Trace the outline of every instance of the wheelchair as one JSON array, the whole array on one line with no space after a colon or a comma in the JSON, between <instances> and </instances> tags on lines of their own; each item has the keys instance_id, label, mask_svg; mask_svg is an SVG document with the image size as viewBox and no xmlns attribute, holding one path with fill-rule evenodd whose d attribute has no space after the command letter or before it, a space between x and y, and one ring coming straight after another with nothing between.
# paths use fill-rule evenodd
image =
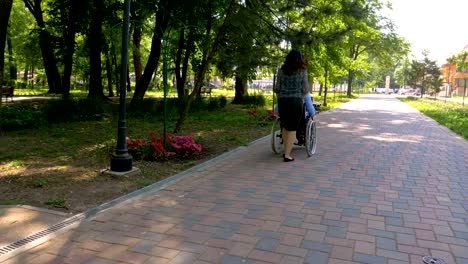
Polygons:
<instances>
[{"instance_id":1,"label":"wheelchair","mask_svg":"<svg viewBox=\"0 0 468 264\"><path fill-rule=\"evenodd\" d=\"M305 128L305 139L304 144L306 151L307 155L310 157L315 154L317 146L317 132L316 123L313 119L313 117L308 117ZM280 118L277 118L275 122L273 123L271 133L271 147L272 151L276 154L282 154L283 150L282 131Z\"/></svg>"}]
</instances>

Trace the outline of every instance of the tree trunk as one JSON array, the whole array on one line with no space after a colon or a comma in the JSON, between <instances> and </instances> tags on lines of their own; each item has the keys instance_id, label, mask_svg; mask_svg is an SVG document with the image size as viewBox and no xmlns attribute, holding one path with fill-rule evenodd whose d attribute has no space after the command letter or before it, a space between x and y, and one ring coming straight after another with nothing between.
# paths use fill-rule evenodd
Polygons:
<instances>
[{"instance_id":1,"label":"tree trunk","mask_svg":"<svg viewBox=\"0 0 468 264\"><path fill-rule=\"evenodd\" d=\"M33 80L31 82L31 87L33 90L35 83L34 79L35 77L35 67L33 64L31 67L31 75Z\"/></svg>"},{"instance_id":2,"label":"tree trunk","mask_svg":"<svg viewBox=\"0 0 468 264\"><path fill-rule=\"evenodd\" d=\"M425 77L424 77L426 73L424 72L422 80L422 84L420 98L423 98L423 94L425 94L426 85L425 81L426 83Z\"/></svg>"},{"instance_id":3,"label":"tree trunk","mask_svg":"<svg viewBox=\"0 0 468 264\"><path fill-rule=\"evenodd\" d=\"M328 70L326 67L325 72L325 76L324 80L325 78L324 87L324 95L323 106L327 106L327 96L328 90L327 86L328 78Z\"/></svg>"},{"instance_id":4,"label":"tree trunk","mask_svg":"<svg viewBox=\"0 0 468 264\"><path fill-rule=\"evenodd\" d=\"M73 56L75 49L76 22L78 7L78 0L69 0L69 14L67 28L64 32L64 36L63 37L65 45L64 50L64 70L62 80L62 88L64 96L69 96L70 92L70 87L71 77L73 65Z\"/></svg>"},{"instance_id":5,"label":"tree trunk","mask_svg":"<svg viewBox=\"0 0 468 264\"><path fill-rule=\"evenodd\" d=\"M107 81L108 95L109 97L113 97L114 96L112 84L112 69L111 62L109 54L108 45L105 46L106 64L106 73Z\"/></svg>"},{"instance_id":6,"label":"tree trunk","mask_svg":"<svg viewBox=\"0 0 468 264\"><path fill-rule=\"evenodd\" d=\"M120 91L119 72L119 67L117 62L117 58L114 45L111 41L111 51L112 65L114 66L115 78L116 92L116 96L118 96L120 95Z\"/></svg>"},{"instance_id":7,"label":"tree trunk","mask_svg":"<svg viewBox=\"0 0 468 264\"><path fill-rule=\"evenodd\" d=\"M322 82L319 86L319 96L323 95L322 94L323 89L323 85Z\"/></svg>"},{"instance_id":8,"label":"tree trunk","mask_svg":"<svg viewBox=\"0 0 468 264\"><path fill-rule=\"evenodd\" d=\"M45 70L48 84L49 88L48 93L62 93L60 75L57 66L57 61L55 57L54 53L52 49L53 45L51 43L51 36L46 30L45 24L43 18L43 11L41 5L42 0L35 0L34 3L29 0L23 0L25 5L34 17L39 28L39 44L41 52L43 59L43 63Z\"/></svg>"},{"instance_id":9,"label":"tree trunk","mask_svg":"<svg viewBox=\"0 0 468 264\"><path fill-rule=\"evenodd\" d=\"M221 26L208 54L202 62L199 71L197 75L196 82L194 88L185 104L175 128L174 133L178 133L182 128L184 122L190 108L190 105L195 95L199 93L203 84L204 77L213 58L216 53L219 46L225 34L230 20L234 12L235 5L237 0L231 0L230 4L226 13L226 15L222 25Z\"/></svg>"},{"instance_id":10,"label":"tree trunk","mask_svg":"<svg viewBox=\"0 0 468 264\"><path fill-rule=\"evenodd\" d=\"M176 84L176 88L178 96L178 98L182 98L185 97L184 90L185 84L185 80L182 80L181 68L182 56L183 51L185 46L185 30L183 26L180 30L178 45L178 47L176 55L175 66Z\"/></svg>"},{"instance_id":11,"label":"tree trunk","mask_svg":"<svg viewBox=\"0 0 468 264\"><path fill-rule=\"evenodd\" d=\"M4 62L4 53L6 41L8 24L13 2L13 0L0 0L0 86L1 88L3 84ZM2 94L0 92L0 103Z\"/></svg>"},{"instance_id":12,"label":"tree trunk","mask_svg":"<svg viewBox=\"0 0 468 264\"><path fill-rule=\"evenodd\" d=\"M55 56L51 47L51 42L49 33L42 29L40 35L40 45L43 58L44 65L47 78L47 82L49 87L48 93L55 93L60 94L62 90L61 85L60 75L57 66L57 62Z\"/></svg>"},{"instance_id":13,"label":"tree trunk","mask_svg":"<svg viewBox=\"0 0 468 264\"><path fill-rule=\"evenodd\" d=\"M26 83L27 83L29 78L28 79L29 72L29 68L27 65L24 70L23 76L22 80Z\"/></svg>"},{"instance_id":14,"label":"tree trunk","mask_svg":"<svg viewBox=\"0 0 468 264\"><path fill-rule=\"evenodd\" d=\"M131 101L131 105L132 104L136 103L136 100L143 98L148 88L150 82L159 62L161 53L162 44L161 39L165 32L167 28L170 18L171 9L170 0L160 0L159 7L156 16L155 30L153 35L151 48L147 63L144 70L143 74L140 80L137 84L135 88L134 95Z\"/></svg>"},{"instance_id":15,"label":"tree trunk","mask_svg":"<svg viewBox=\"0 0 468 264\"><path fill-rule=\"evenodd\" d=\"M235 81L235 96L233 100L232 104L242 104L243 102L243 98L247 93L247 82L246 78L243 78L239 75L241 74L236 74Z\"/></svg>"},{"instance_id":16,"label":"tree trunk","mask_svg":"<svg viewBox=\"0 0 468 264\"><path fill-rule=\"evenodd\" d=\"M175 71L176 75L176 79L178 98L186 97L185 89L185 85L187 81L187 76L189 61L192 52L192 48L193 36L194 36L193 31L190 30L187 41L186 42L184 36L185 34L183 29L179 39L179 45L176 57L176 69ZM182 55L184 48L185 52L183 56ZM182 68L179 66L182 62Z\"/></svg>"},{"instance_id":17,"label":"tree trunk","mask_svg":"<svg viewBox=\"0 0 468 264\"><path fill-rule=\"evenodd\" d=\"M103 92L102 77L101 55L102 47L102 20L103 0L93 0L94 7L89 36L88 37L88 41L90 48L90 80L88 97L105 97Z\"/></svg>"},{"instance_id":18,"label":"tree trunk","mask_svg":"<svg viewBox=\"0 0 468 264\"><path fill-rule=\"evenodd\" d=\"M141 46L141 40L142 34L140 24L136 23L133 23L133 39L132 37L133 45L133 61L135 72L135 81L137 84L140 80L142 75L142 71L141 52L140 53Z\"/></svg>"},{"instance_id":19,"label":"tree trunk","mask_svg":"<svg viewBox=\"0 0 468 264\"><path fill-rule=\"evenodd\" d=\"M134 95L132 99L132 105L134 102L135 98L143 98L145 94L152 77L152 76L156 70L157 66L159 63L161 52L161 46L162 48L161 40L154 34L150 54L142 76L140 80L136 85ZM162 34L162 29L161 32Z\"/></svg>"},{"instance_id":20,"label":"tree trunk","mask_svg":"<svg viewBox=\"0 0 468 264\"><path fill-rule=\"evenodd\" d=\"M7 41L9 60L10 83L12 86L15 82L16 84L17 76L17 69L14 57L13 51L11 38L7 36Z\"/></svg>"},{"instance_id":21,"label":"tree trunk","mask_svg":"<svg viewBox=\"0 0 468 264\"><path fill-rule=\"evenodd\" d=\"M348 86L347 89L347 97L350 98L351 98L352 94L352 84L354 76L354 71L350 70L348 70L347 85Z\"/></svg>"}]
</instances>

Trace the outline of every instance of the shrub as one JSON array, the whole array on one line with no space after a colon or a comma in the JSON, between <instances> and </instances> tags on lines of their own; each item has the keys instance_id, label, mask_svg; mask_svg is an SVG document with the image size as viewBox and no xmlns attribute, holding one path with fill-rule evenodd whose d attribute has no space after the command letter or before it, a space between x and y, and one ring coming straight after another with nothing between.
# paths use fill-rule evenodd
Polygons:
<instances>
[{"instance_id":1,"label":"shrub","mask_svg":"<svg viewBox=\"0 0 468 264\"><path fill-rule=\"evenodd\" d=\"M137 160L141 159L150 161L161 160L166 160L170 158L192 158L201 153L203 147L199 144L196 144L192 136L177 136L169 134L166 134L166 149L164 146L164 137L156 137L154 132L149 132L149 140L145 139L132 139L127 136L127 147L130 154Z\"/></svg>"},{"instance_id":2,"label":"shrub","mask_svg":"<svg viewBox=\"0 0 468 264\"><path fill-rule=\"evenodd\" d=\"M207 99L202 97L196 97L192 102L190 106L190 112L195 113L195 112L199 112L205 110L209 111L213 111L225 108L227 104L227 100L226 97L222 96L220 97L215 97Z\"/></svg>"},{"instance_id":3,"label":"shrub","mask_svg":"<svg viewBox=\"0 0 468 264\"><path fill-rule=\"evenodd\" d=\"M74 116L76 121L89 120L101 120L104 113L104 101L100 98L85 98L87 99L82 99L76 100L76 107L78 110Z\"/></svg>"},{"instance_id":4,"label":"shrub","mask_svg":"<svg viewBox=\"0 0 468 264\"><path fill-rule=\"evenodd\" d=\"M56 123L80 121L97 120L102 119L104 112L104 102L100 99L94 99L87 98L83 99L69 99L51 100L43 104L26 103L4 106L0 107L0 124L3 130L8 131L36 128L49 124Z\"/></svg>"},{"instance_id":5,"label":"shrub","mask_svg":"<svg viewBox=\"0 0 468 264\"><path fill-rule=\"evenodd\" d=\"M128 111L130 116L137 117L144 117L150 115L150 116L161 115L164 111L164 100L160 99L150 98L145 99L136 100L134 104L129 105ZM184 99L172 98L166 98L167 105L166 105L168 113L179 113L179 110L183 108L184 103Z\"/></svg>"},{"instance_id":6,"label":"shrub","mask_svg":"<svg viewBox=\"0 0 468 264\"><path fill-rule=\"evenodd\" d=\"M211 111L212 111L225 108L227 104L227 100L226 97L222 96L223 97L215 98L210 98L206 106L206 110Z\"/></svg>"},{"instance_id":7,"label":"shrub","mask_svg":"<svg viewBox=\"0 0 468 264\"><path fill-rule=\"evenodd\" d=\"M247 105L253 107L264 107L266 104L266 100L264 96L262 95L244 95L241 103L244 105Z\"/></svg>"},{"instance_id":8,"label":"shrub","mask_svg":"<svg viewBox=\"0 0 468 264\"><path fill-rule=\"evenodd\" d=\"M49 123L56 123L69 122L89 120L100 120L104 112L103 103L101 99L88 98L82 99L73 99L69 98L67 99L63 99L50 101L45 107L44 112L45 116Z\"/></svg>"},{"instance_id":9,"label":"shrub","mask_svg":"<svg viewBox=\"0 0 468 264\"><path fill-rule=\"evenodd\" d=\"M224 96L220 96L219 99L220 104L221 108L225 108L227 104L227 98Z\"/></svg>"},{"instance_id":10,"label":"shrub","mask_svg":"<svg viewBox=\"0 0 468 264\"><path fill-rule=\"evenodd\" d=\"M161 116L164 112L164 100L159 98L148 98L139 100L129 106L129 115L135 117L145 117L149 115L154 116ZM199 112L205 110L211 111L221 109L227 105L227 101L226 97L212 98L208 99L208 100L202 97L195 97L192 102L190 106L190 112L193 113ZM167 103L166 108L169 118L174 116L179 115L185 104L185 98L181 99L177 98L167 98Z\"/></svg>"},{"instance_id":11,"label":"shrub","mask_svg":"<svg viewBox=\"0 0 468 264\"><path fill-rule=\"evenodd\" d=\"M34 105L28 104L17 104L13 105L2 106L0 109L0 126L3 130L8 131L14 131L18 130L27 129L37 128L46 125L47 121L41 109Z\"/></svg>"},{"instance_id":12,"label":"shrub","mask_svg":"<svg viewBox=\"0 0 468 264\"><path fill-rule=\"evenodd\" d=\"M191 103L190 108L190 112L195 113L195 112L199 112L205 109L207 104L206 100L202 97L196 96Z\"/></svg>"}]
</instances>

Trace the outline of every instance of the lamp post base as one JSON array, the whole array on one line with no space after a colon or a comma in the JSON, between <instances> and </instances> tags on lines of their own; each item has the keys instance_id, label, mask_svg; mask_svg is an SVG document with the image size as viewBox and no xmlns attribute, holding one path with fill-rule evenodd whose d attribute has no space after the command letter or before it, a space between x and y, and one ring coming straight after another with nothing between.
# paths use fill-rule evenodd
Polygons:
<instances>
[{"instance_id":1,"label":"lamp post base","mask_svg":"<svg viewBox=\"0 0 468 264\"><path fill-rule=\"evenodd\" d=\"M122 155L112 155L110 163L110 170L116 172L126 172L132 170L132 156L128 154L124 154Z\"/></svg>"}]
</instances>

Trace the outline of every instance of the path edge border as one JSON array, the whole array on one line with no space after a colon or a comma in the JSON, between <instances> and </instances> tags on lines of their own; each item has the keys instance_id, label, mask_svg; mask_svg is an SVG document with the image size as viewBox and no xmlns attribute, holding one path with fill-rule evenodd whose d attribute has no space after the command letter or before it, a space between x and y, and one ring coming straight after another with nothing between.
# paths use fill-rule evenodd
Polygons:
<instances>
[{"instance_id":1,"label":"path edge border","mask_svg":"<svg viewBox=\"0 0 468 264\"><path fill-rule=\"evenodd\" d=\"M12 243L6 245L0 248L0 263L14 257L46 242L71 229L78 226L84 221L88 221L93 219L100 213L122 204L128 203L146 194L155 193L164 188L176 183L181 180L190 176L195 172L202 171L211 165L237 154L244 152L249 147L262 143L270 138L270 135L267 135L251 142L244 146L240 146L194 166L150 185L121 196L78 214L72 216L64 220L45 229L27 236Z\"/></svg>"}]
</instances>

